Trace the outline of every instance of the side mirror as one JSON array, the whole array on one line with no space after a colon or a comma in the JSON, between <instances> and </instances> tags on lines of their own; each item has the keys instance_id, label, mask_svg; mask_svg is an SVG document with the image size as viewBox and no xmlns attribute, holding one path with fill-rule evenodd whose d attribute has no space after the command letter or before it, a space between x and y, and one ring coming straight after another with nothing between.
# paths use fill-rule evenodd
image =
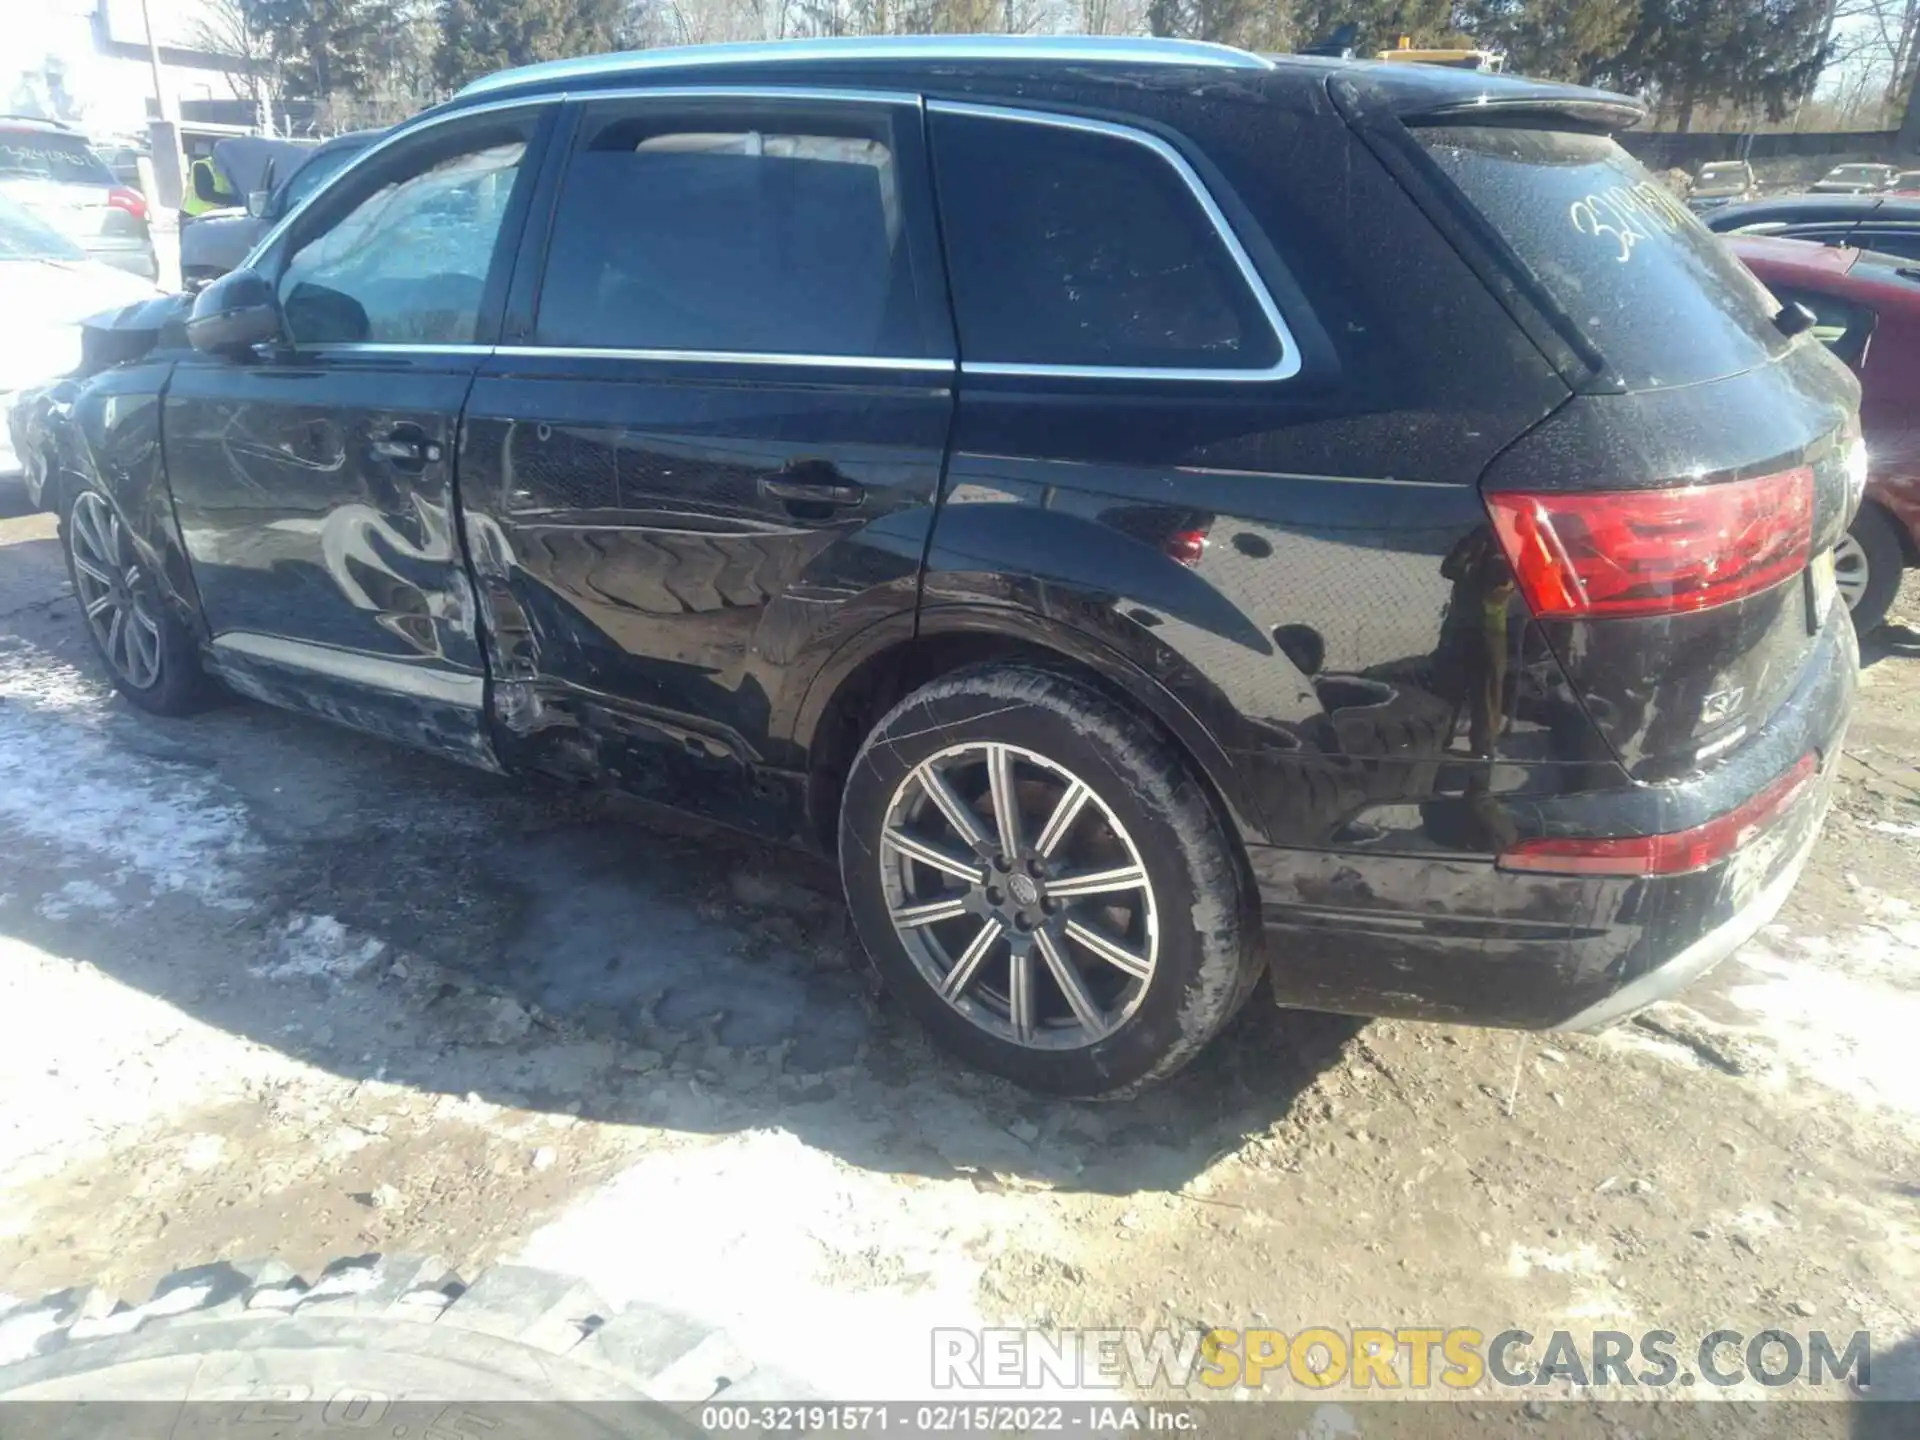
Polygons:
<instances>
[{"instance_id":1,"label":"side mirror","mask_svg":"<svg viewBox=\"0 0 1920 1440\"><path fill-rule=\"evenodd\" d=\"M248 193L246 200L246 208L250 216L257 218L268 218L270 211L272 192L265 190L255 190Z\"/></svg>"},{"instance_id":2,"label":"side mirror","mask_svg":"<svg viewBox=\"0 0 1920 1440\"><path fill-rule=\"evenodd\" d=\"M278 342L284 335L281 312L273 285L256 272L242 269L231 272L207 285L196 297L186 327L188 342L199 352L228 357L244 356L258 345Z\"/></svg>"}]
</instances>

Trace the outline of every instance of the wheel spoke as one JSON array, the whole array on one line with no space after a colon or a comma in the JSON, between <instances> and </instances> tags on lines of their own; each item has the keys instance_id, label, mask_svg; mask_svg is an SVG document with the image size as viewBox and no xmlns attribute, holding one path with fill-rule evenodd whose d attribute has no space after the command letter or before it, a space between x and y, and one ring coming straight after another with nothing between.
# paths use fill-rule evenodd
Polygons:
<instances>
[{"instance_id":1,"label":"wheel spoke","mask_svg":"<svg viewBox=\"0 0 1920 1440\"><path fill-rule=\"evenodd\" d=\"M125 628L125 610L119 607L115 607L110 625L106 645L107 660L125 669L126 663L121 657Z\"/></svg>"},{"instance_id":2,"label":"wheel spoke","mask_svg":"<svg viewBox=\"0 0 1920 1440\"><path fill-rule=\"evenodd\" d=\"M928 903L900 908L891 912L891 917L895 925L902 928L916 928L966 914L968 907L966 895L956 895Z\"/></svg>"},{"instance_id":3,"label":"wheel spoke","mask_svg":"<svg viewBox=\"0 0 1920 1440\"><path fill-rule=\"evenodd\" d=\"M959 856L899 830L889 829L883 832L883 842L899 852L945 873L978 884L983 878L981 866L971 858Z\"/></svg>"},{"instance_id":4,"label":"wheel spoke","mask_svg":"<svg viewBox=\"0 0 1920 1440\"><path fill-rule=\"evenodd\" d=\"M988 745L987 764L990 795L1002 853L1010 859L1020 853L1021 827L1014 773L1014 755L1005 745Z\"/></svg>"},{"instance_id":5,"label":"wheel spoke","mask_svg":"<svg viewBox=\"0 0 1920 1440\"><path fill-rule=\"evenodd\" d=\"M1104 1016L1087 991L1079 973L1068 956L1064 954L1050 932L1043 929L1036 933L1036 943L1048 969L1080 1024L1095 1036L1104 1033L1106 1026Z\"/></svg>"},{"instance_id":6,"label":"wheel spoke","mask_svg":"<svg viewBox=\"0 0 1920 1440\"><path fill-rule=\"evenodd\" d=\"M1069 921L1065 928L1067 937L1127 974L1144 981L1151 977L1152 964L1149 958L1132 952L1114 940L1077 921Z\"/></svg>"},{"instance_id":7,"label":"wheel spoke","mask_svg":"<svg viewBox=\"0 0 1920 1440\"><path fill-rule=\"evenodd\" d=\"M1029 1043L1034 1029L1032 945L1016 945L1011 952L1009 979L1010 1020L1016 1039L1022 1043Z\"/></svg>"},{"instance_id":8,"label":"wheel spoke","mask_svg":"<svg viewBox=\"0 0 1920 1440\"><path fill-rule=\"evenodd\" d=\"M132 642L139 647L142 683L150 683L158 675L160 663L160 637L157 624L141 612L136 604L134 611L134 624L131 630Z\"/></svg>"},{"instance_id":9,"label":"wheel spoke","mask_svg":"<svg viewBox=\"0 0 1920 1440\"><path fill-rule=\"evenodd\" d=\"M984 850L990 843L974 812L962 802L941 773L930 762L919 769L918 776L923 790L968 846L977 851Z\"/></svg>"},{"instance_id":10,"label":"wheel spoke","mask_svg":"<svg viewBox=\"0 0 1920 1440\"><path fill-rule=\"evenodd\" d=\"M942 994L950 1001L959 999L971 983L992 946L1002 935L1003 927L998 920L989 918L953 965L941 985Z\"/></svg>"},{"instance_id":11,"label":"wheel spoke","mask_svg":"<svg viewBox=\"0 0 1920 1440\"><path fill-rule=\"evenodd\" d=\"M1091 797L1091 790L1076 777L1059 800L1035 844L1035 853L1042 858L1051 857Z\"/></svg>"},{"instance_id":12,"label":"wheel spoke","mask_svg":"<svg viewBox=\"0 0 1920 1440\"><path fill-rule=\"evenodd\" d=\"M1135 863L1117 868L1055 877L1047 882L1047 892L1052 898L1063 899L1134 890L1146 883L1144 869Z\"/></svg>"},{"instance_id":13,"label":"wheel spoke","mask_svg":"<svg viewBox=\"0 0 1920 1440\"><path fill-rule=\"evenodd\" d=\"M95 619L105 610L115 605L116 601L112 593L108 590L86 605L85 612L89 619Z\"/></svg>"},{"instance_id":14,"label":"wheel spoke","mask_svg":"<svg viewBox=\"0 0 1920 1440\"><path fill-rule=\"evenodd\" d=\"M72 552L75 568L94 582L103 586L112 585L112 576L90 558L82 555L77 545Z\"/></svg>"}]
</instances>

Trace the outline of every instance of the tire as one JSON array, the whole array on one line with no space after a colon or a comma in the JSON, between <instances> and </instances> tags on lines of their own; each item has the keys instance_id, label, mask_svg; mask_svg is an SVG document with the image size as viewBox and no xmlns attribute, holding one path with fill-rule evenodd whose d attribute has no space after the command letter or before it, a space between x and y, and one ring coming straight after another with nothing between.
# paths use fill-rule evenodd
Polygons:
<instances>
[{"instance_id":1,"label":"tire","mask_svg":"<svg viewBox=\"0 0 1920 1440\"><path fill-rule=\"evenodd\" d=\"M70 1290L0 1312L0 1400L178 1401L188 1398L243 1402L234 1407L275 1434L328 1433L486 1435L492 1440L541 1437L686 1437L698 1434L681 1415L723 1393L728 1400L809 1399L808 1389L780 1372L758 1367L722 1334L673 1312L643 1305L613 1311L583 1281L537 1269L497 1265L467 1285L432 1258L370 1255L334 1261L310 1287L279 1262L209 1264L174 1273L142 1307L127 1307L94 1290ZM470 1430L448 1422L445 1406L460 1401L573 1401L573 1406L492 1405ZM645 1407L591 1402L656 1402Z\"/></svg>"},{"instance_id":2,"label":"tire","mask_svg":"<svg viewBox=\"0 0 1920 1440\"><path fill-rule=\"evenodd\" d=\"M1036 1091L1085 1098L1122 1098L1176 1073L1206 1045L1244 1003L1261 974L1248 881L1210 796L1174 746L1135 713L1079 679L1037 668L990 666L956 672L910 695L879 722L852 763L841 809L839 848L843 879L857 932L883 983L942 1046L969 1064ZM1010 853L993 800L998 792L1016 795L1025 811ZM1088 792L1076 808L1059 806L1078 782ZM1050 822L1072 811L1074 818L1056 833ZM940 867L924 862L927 845L939 853ZM902 927L893 915L924 907Z\"/></svg>"},{"instance_id":3,"label":"tire","mask_svg":"<svg viewBox=\"0 0 1920 1440\"><path fill-rule=\"evenodd\" d=\"M1900 588L1905 564L1905 553L1893 518L1884 508L1870 500L1862 504L1835 557L1838 576L1843 582L1851 565L1864 570L1863 583L1846 593L1856 631L1864 636L1881 626Z\"/></svg>"},{"instance_id":4,"label":"tire","mask_svg":"<svg viewBox=\"0 0 1920 1440\"><path fill-rule=\"evenodd\" d=\"M158 715L183 716L207 707L216 691L201 667L197 643L143 563L111 502L99 491L83 485L64 497L60 517L61 544L84 628L114 687L133 704ZM109 592L119 597L119 603L101 615L120 614L121 630L91 614L93 602ZM98 576L111 572L118 585L105 584Z\"/></svg>"}]
</instances>

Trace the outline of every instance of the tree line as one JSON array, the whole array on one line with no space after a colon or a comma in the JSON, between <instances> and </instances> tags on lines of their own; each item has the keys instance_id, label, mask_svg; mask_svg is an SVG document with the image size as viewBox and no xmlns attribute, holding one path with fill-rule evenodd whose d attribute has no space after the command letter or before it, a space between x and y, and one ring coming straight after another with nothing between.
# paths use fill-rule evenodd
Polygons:
<instances>
[{"instance_id":1,"label":"tree line","mask_svg":"<svg viewBox=\"0 0 1920 1440\"><path fill-rule=\"evenodd\" d=\"M1417 46L1468 46L1505 52L1509 70L1644 95L1673 127L1687 130L1701 113L1734 111L1777 121L1807 101L1826 66L1844 59L1888 113L1911 91L1920 60L1920 0L209 0L199 43L246 61L235 80L251 98L329 100L372 124L396 118L492 70L542 60L617 49L728 40L901 33L1144 33L1218 41L1263 50L1296 50L1350 27L1353 47L1361 55L1393 47L1403 35Z\"/></svg>"}]
</instances>

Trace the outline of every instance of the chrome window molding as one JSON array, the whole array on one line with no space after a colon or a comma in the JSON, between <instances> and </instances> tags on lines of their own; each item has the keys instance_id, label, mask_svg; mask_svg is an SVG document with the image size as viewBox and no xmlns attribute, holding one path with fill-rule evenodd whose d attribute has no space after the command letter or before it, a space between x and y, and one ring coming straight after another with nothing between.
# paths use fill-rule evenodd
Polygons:
<instances>
[{"instance_id":1,"label":"chrome window molding","mask_svg":"<svg viewBox=\"0 0 1920 1440\"><path fill-rule=\"evenodd\" d=\"M678 100L724 99L729 100L789 100L838 104L865 103L919 108L923 102L919 93L767 83L734 85L638 86L566 92L561 98L572 103L585 105L608 101L627 101L643 99Z\"/></svg>"},{"instance_id":2,"label":"chrome window molding","mask_svg":"<svg viewBox=\"0 0 1920 1440\"><path fill-rule=\"evenodd\" d=\"M713 44L624 52L551 61L503 71L472 81L457 94L463 97L524 84L561 83L612 76L731 65L782 64L860 60L1038 60L1086 63L1157 64L1251 70L1272 69L1272 62L1250 52L1207 42L1139 37L1039 36L885 36Z\"/></svg>"},{"instance_id":3,"label":"chrome window molding","mask_svg":"<svg viewBox=\"0 0 1920 1440\"><path fill-rule=\"evenodd\" d=\"M1299 348L1268 289L1235 232L1197 172L1179 151L1159 137L1129 126L1069 114L963 102L928 99L925 106L929 112L1047 126L1106 136L1146 147L1171 167L1194 197L1227 250L1281 349L1273 365L1253 368L1089 366L961 360L962 374L993 376L1253 383L1287 380L1298 374L1302 366Z\"/></svg>"},{"instance_id":4,"label":"chrome window molding","mask_svg":"<svg viewBox=\"0 0 1920 1440\"><path fill-rule=\"evenodd\" d=\"M951 376L957 367L952 359L853 355L818 355L791 353L611 347L577 347L553 345L501 345L491 351L498 356L524 358L575 358L649 361L675 363L726 364L873 370Z\"/></svg>"},{"instance_id":5,"label":"chrome window molding","mask_svg":"<svg viewBox=\"0 0 1920 1440\"><path fill-rule=\"evenodd\" d=\"M294 355L313 355L320 356L340 354L389 355L486 355L492 353L495 347L488 345L469 343L355 342L326 342L310 345L294 345L289 348Z\"/></svg>"}]
</instances>

